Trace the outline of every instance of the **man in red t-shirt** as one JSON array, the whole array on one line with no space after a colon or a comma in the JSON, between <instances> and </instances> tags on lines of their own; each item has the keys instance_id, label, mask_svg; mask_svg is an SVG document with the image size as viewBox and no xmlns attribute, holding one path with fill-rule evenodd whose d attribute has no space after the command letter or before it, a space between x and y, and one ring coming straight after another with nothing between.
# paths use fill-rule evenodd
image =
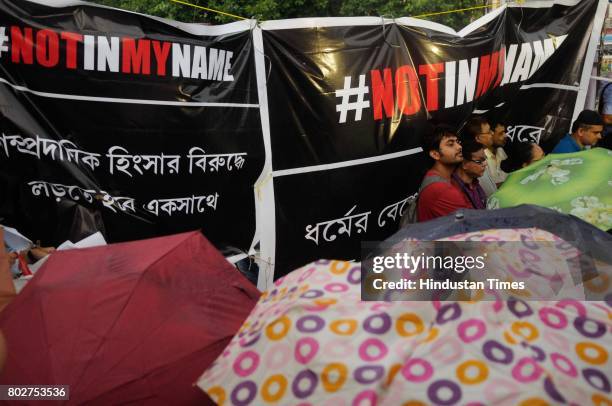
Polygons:
<instances>
[{"instance_id":1,"label":"man in red t-shirt","mask_svg":"<svg viewBox=\"0 0 612 406\"><path fill-rule=\"evenodd\" d=\"M451 176L457 166L463 159L461 146L455 133L449 127L439 126L432 133L427 135L424 140L424 150L434 161L432 168L426 173L418 199L417 208L417 217L419 222L425 221L450 214L461 208L472 208L472 205L460 188L451 180Z\"/></svg>"}]
</instances>

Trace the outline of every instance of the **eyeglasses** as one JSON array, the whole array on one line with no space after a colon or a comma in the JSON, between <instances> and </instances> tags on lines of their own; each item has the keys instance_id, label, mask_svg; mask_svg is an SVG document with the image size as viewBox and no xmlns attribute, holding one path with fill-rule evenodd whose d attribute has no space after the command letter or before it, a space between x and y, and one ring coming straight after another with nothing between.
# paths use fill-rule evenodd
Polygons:
<instances>
[{"instance_id":1,"label":"eyeglasses","mask_svg":"<svg viewBox=\"0 0 612 406\"><path fill-rule=\"evenodd\" d=\"M470 161L482 166L486 166L487 162L486 159L476 160L475 160L469 159L471 160L467 160Z\"/></svg>"}]
</instances>

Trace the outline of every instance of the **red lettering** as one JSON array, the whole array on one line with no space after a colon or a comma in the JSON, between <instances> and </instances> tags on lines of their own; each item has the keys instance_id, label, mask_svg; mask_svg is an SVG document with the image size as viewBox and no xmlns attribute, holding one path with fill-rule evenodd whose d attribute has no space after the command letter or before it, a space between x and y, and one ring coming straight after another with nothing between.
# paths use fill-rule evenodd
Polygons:
<instances>
[{"instance_id":1,"label":"red lettering","mask_svg":"<svg viewBox=\"0 0 612 406\"><path fill-rule=\"evenodd\" d=\"M66 67L69 69L76 69L77 65L77 42L82 42L84 37L80 34L68 32L62 32L60 35L61 39L66 42Z\"/></svg>"},{"instance_id":2,"label":"red lettering","mask_svg":"<svg viewBox=\"0 0 612 406\"><path fill-rule=\"evenodd\" d=\"M407 65L402 65L396 72L396 86L397 102L399 110L405 115L413 115L419 111L421 106L420 96L419 98L418 79L414 67Z\"/></svg>"},{"instance_id":3,"label":"red lettering","mask_svg":"<svg viewBox=\"0 0 612 406\"><path fill-rule=\"evenodd\" d=\"M387 68L384 71L384 83L379 70L372 70L371 73L372 101L373 101L374 117L375 120L381 120L383 117L383 106L386 118L391 118L393 115L394 102L393 97L393 86L391 69Z\"/></svg>"},{"instance_id":4,"label":"red lettering","mask_svg":"<svg viewBox=\"0 0 612 406\"><path fill-rule=\"evenodd\" d=\"M59 39L57 34L50 30L43 29L39 31L36 36L36 52L37 62L44 67L52 67L58 64L59 58Z\"/></svg>"},{"instance_id":5,"label":"red lettering","mask_svg":"<svg viewBox=\"0 0 612 406\"><path fill-rule=\"evenodd\" d=\"M150 74L150 40L143 39L135 41L134 39L128 38L122 38L122 45L123 52L122 71L124 73L141 73L141 67L143 74Z\"/></svg>"},{"instance_id":6,"label":"red lettering","mask_svg":"<svg viewBox=\"0 0 612 406\"><path fill-rule=\"evenodd\" d=\"M32 28L25 28L23 35L19 27L15 26L11 26L11 49L12 53L11 58L13 63L21 63L23 58L23 63L28 64L33 64L33 35Z\"/></svg>"},{"instance_id":7,"label":"red lettering","mask_svg":"<svg viewBox=\"0 0 612 406\"><path fill-rule=\"evenodd\" d=\"M499 56L499 52L494 52L493 54L481 56L480 61L480 69L478 77L478 81L476 93L476 97L480 97L490 88L493 81L496 77L497 73Z\"/></svg>"},{"instance_id":8,"label":"red lettering","mask_svg":"<svg viewBox=\"0 0 612 406\"><path fill-rule=\"evenodd\" d=\"M498 62L498 76L493 86L493 88L498 87L502 80L504 72L505 66L505 62L506 56L505 51L505 46L504 46L500 49L499 53Z\"/></svg>"},{"instance_id":9,"label":"red lettering","mask_svg":"<svg viewBox=\"0 0 612 406\"><path fill-rule=\"evenodd\" d=\"M154 53L156 58L157 64L157 74L163 77L166 73L166 62L169 54L170 48L170 43L157 41L152 41Z\"/></svg>"},{"instance_id":10,"label":"red lettering","mask_svg":"<svg viewBox=\"0 0 612 406\"><path fill-rule=\"evenodd\" d=\"M419 65L419 75L426 75L426 107L428 111L434 111L438 110L438 101L439 97L438 86L438 74L444 72L444 63L436 63L438 64Z\"/></svg>"}]
</instances>

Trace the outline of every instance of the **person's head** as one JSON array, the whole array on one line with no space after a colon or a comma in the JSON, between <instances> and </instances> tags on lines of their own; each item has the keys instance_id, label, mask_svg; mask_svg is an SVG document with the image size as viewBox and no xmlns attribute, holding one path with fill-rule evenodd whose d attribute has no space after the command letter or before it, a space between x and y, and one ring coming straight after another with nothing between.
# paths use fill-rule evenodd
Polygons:
<instances>
[{"instance_id":1,"label":"person's head","mask_svg":"<svg viewBox=\"0 0 612 406\"><path fill-rule=\"evenodd\" d=\"M468 120L463 129L462 136L462 140L470 140L478 142L482 144L487 148L493 147L493 132L489 123L485 118L478 116L474 116Z\"/></svg>"},{"instance_id":2,"label":"person's head","mask_svg":"<svg viewBox=\"0 0 612 406\"><path fill-rule=\"evenodd\" d=\"M600 95L599 104L599 112L602 117L604 122L606 126L612 125L612 83L607 83L604 87Z\"/></svg>"},{"instance_id":3,"label":"person's head","mask_svg":"<svg viewBox=\"0 0 612 406\"><path fill-rule=\"evenodd\" d=\"M544 152L538 144L526 142L514 142L509 148L505 148L508 158L502 161L500 166L503 171L507 173L513 172L541 159L545 156Z\"/></svg>"},{"instance_id":4,"label":"person's head","mask_svg":"<svg viewBox=\"0 0 612 406\"><path fill-rule=\"evenodd\" d=\"M582 146L595 146L602 137L604 121L600 115L596 111L588 110L583 110L578 116L572 126L572 137Z\"/></svg>"},{"instance_id":5,"label":"person's head","mask_svg":"<svg viewBox=\"0 0 612 406\"><path fill-rule=\"evenodd\" d=\"M485 146L477 141L467 139L462 143L463 159L460 167L467 175L473 179L479 178L484 174L487 164L485 153Z\"/></svg>"},{"instance_id":6,"label":"person's head","mask_svg":"<svg viewBox=\"0 0 612 406\"><path fill-rule=\"evenodd\" d=\"M449 126L439 125L434 128L432 132L428 134L424 137L424 150L434 161L446 165L456 165L462 161L462 148L455 133Z\"/></svg>"},{"instance_id":7,"label":"person's head","mask_svg":"<svg viewBox=\"0 0 612 406\"><path fill-rule=\"evenodd\" d=\"M498 122L493 124L492 129L493 127L493 132L492 143L494 148L503 147L506 143L507 139L506 138L506 126L503 122Z\"/></svg>"}]
</instances>

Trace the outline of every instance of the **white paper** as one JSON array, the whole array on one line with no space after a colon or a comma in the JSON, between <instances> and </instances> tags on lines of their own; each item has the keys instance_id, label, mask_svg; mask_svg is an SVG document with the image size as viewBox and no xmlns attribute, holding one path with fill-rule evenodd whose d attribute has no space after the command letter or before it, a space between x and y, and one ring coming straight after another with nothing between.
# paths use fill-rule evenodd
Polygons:
<instances>
[{"instance_id":1,"label":"white paper","mask_svg":"<svg viewBox=\"0 0 612 406\"><path fill-rule=\"evenodd\" d=\"M15 229L7 226L2 226L4 229L4 242L7 246L9 250L14 252L16 251L20 252L29 249L33 244L31 240L24 236Z\"/></svg>"},{"instance_id":2,"label":"white paper","mask_svg":"<svg viewBox=\"0 0 612 406\"><path fill-rule=\"evenodd\" d=\"M102 246L107 245L107 243L104 238L101 232L97 232L81 240L73 245L77 248L86 248L98 246Z\"/></svg>"}]
</instances>

